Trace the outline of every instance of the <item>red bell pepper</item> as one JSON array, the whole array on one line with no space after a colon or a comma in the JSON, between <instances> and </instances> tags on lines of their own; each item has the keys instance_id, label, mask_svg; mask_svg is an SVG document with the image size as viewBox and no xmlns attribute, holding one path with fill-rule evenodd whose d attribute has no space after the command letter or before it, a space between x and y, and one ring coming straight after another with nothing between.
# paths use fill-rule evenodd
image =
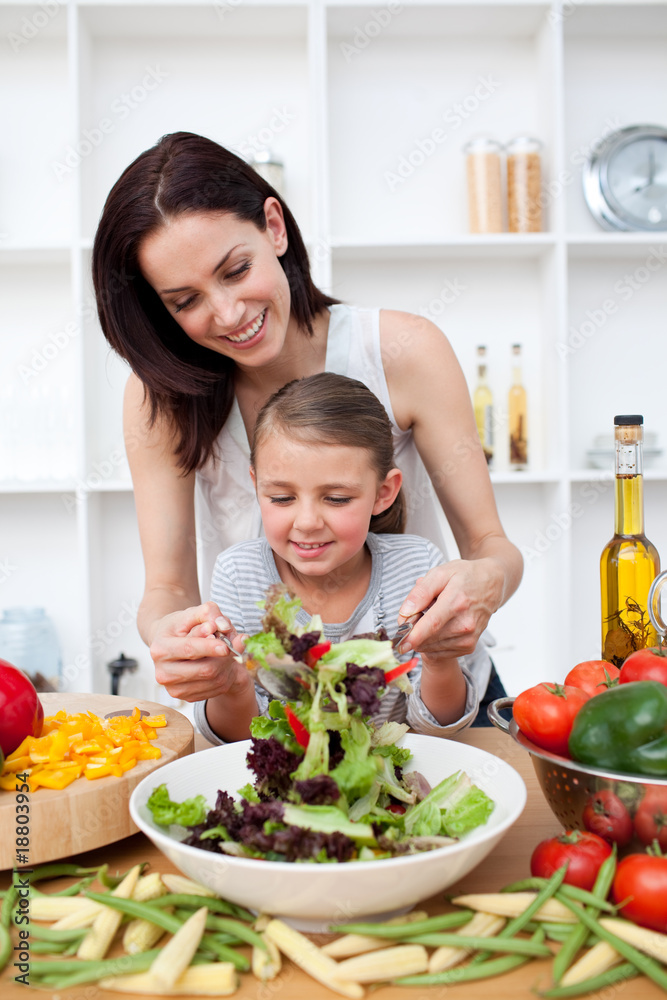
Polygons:
<instances>
[{"instance_id":1,"label":"red bell pepper","mask_svg":"<svg viewBox=\"0 0 667 1000\"><path fill-rule=\"evenodd\" d=\"M296 740L299 745L305 749L309 743L310 735L307 729L299 719L289 705L285 704L284 709L287 720L294 734Z\"/></svg>"},{"instance_id":2,"label":"red bell pepper","mask_svg":"<svg viewBox=\"0 0 667 1000\"><path fill-rule=\"evenodd\" d=\"M305 658L306 665L313 668L320 658L331 649L331 642L326 641L313 645L306 653Z\"/></svg>"},{"instance_id":3,"label":"red bell pepper","mask_svg":"<svg viewBox=\"0 0 667 1000\"><path fill-rule=\"evenodd\" d=\"M387 683L391 682L392 680L413 669L418 664L418 657L414 657L409 660L396 666L385 673L385 679Z\"/></svg>"}]
</instances>

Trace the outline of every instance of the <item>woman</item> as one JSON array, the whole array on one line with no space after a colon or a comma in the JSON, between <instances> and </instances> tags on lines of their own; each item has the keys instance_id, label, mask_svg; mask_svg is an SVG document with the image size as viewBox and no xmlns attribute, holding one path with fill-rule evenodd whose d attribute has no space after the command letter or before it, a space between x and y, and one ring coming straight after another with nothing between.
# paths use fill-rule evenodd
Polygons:
<instances>
[{"instance_id":1,"label":"woman","mask_svg":"<svg viewBox=\"0 0 667 1000\"><path fill-rule=\"evenodd\" d=\"M93 275L101 325L109 343L132 367L125 394L124 425L146 571L145 592L138 616L139 631L150 647L158 680L172 696L195 702L226 693L233 681L226 647L215 638L216 629L225 629L240 650L241 641L214 603L200 604L198 553L206 582L218 551L260 533L260 517L248 470L255 417L268 397L287 382L326 370L359 378L382 400L392 420L396 460L404 475L408 506L407 532L426 536L444 552L438 504L449 521L462 557L429 571L406 596L400 615L430 608L409 635L410 647L423 654L461 656L473 653L492 613L510 597L520 582L523 560L501 527L463 373L444 334L426 319L401 312L356 309L337 303L313 286L304 244L292 215L278 194L240 158L202 136L179 132L166 137L131 163L109 194L94 242ZM494 675L487 654L476 677L481 699Z\"/></svg>"}]
</instances>

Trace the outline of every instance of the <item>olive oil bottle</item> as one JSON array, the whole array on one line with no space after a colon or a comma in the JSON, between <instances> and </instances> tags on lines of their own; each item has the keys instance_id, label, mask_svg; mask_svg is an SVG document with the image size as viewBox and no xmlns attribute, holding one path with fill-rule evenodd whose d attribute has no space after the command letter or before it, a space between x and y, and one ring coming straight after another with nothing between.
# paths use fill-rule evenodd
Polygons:
<instances>
[{"instance_id":1,"label":"olive oil bottle","mask_svg":"<svg viewBox=\"0 0 667 1000\"><path fill-rule=\"evenodd\" d=\"M642 449L643 443L643 417L639 415L622 415L614 417L615 431L615 515L614 535L602 551L600 563L601 591L602 657L620 667L627 656L634 650L657 644L657 638L648 616L648 595L652 581L660 571L660 559L655 546L645 537L644 530Z\"/></svg>"},{"instance_id":2,"label":"olive oil bottle","mask_svg":"<svg viewBox=\"0 0 667 1000\"><path fill-rule=\"evenodd\" d=\"M487 381L486 346L480 344L477 348L478 361L477 372L477 382L473 397L473 405L478 434L486 457L487 465L491 466L493 461L493 395Z\"/></svg>"}]
</instances>

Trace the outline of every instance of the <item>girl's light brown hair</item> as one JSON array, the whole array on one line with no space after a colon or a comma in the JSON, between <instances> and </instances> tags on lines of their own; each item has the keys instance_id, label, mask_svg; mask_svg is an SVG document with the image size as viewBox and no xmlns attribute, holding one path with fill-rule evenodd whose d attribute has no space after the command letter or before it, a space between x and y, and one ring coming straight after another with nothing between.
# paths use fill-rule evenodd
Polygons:
<instances>
[{"instance_id":1,"label":"girl's light brown hair","mask_svg":"<svg viewBox=\"0 0 667 1000\"><path fill-rule=\"evenodd\" d=\"M291 381L271 396L259 412L255 428L251 456L251 465L255 468L258 446L274 431L284 431L287 435L309 443L322 443L361 448L367 451L380 481L395 467L391 423L381 402L362 382L341 375L325 372L301 379ZM401 489L393 503L384 511L371 517L370 530L376 533L404 533L406 514L404 493Z\"/></svg>"}]
</instances>

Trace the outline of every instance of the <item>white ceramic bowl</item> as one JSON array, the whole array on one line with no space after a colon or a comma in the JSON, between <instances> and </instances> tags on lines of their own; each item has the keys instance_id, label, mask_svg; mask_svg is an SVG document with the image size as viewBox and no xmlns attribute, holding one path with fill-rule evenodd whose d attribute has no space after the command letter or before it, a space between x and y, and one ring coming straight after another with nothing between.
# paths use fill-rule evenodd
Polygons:
<instances>
[{"instance_id":1,"label":"white ceramic bowl","mask_svg":"<svg viewBox=\"0 0 667 1000\"><path fill-rule=\"evenodd\" d=\"M468 873L487 856L521 814L526 803L526 786L518 773L504 761L480 749L450 740L409 734L400 743L410 748L414 756L405 769L420 771L432 785L461 768L495 801L495 808L486 824L449 846L414 855L375 861L319 864L264 861L219 855L180 843L166 828L155 825L146 803L155 786L166 783L171 800L180 801L201 792L212 808L219 788L233 794L254 777L245 762L250 740L209 749L167 764L141 782L131 795L130 810L133 821L183 873L214 890L217 894L253 910L295 919L298 926L320 929L317 924L349 921L404 910L448 887Z\"/></svg>"}]
</instances>

